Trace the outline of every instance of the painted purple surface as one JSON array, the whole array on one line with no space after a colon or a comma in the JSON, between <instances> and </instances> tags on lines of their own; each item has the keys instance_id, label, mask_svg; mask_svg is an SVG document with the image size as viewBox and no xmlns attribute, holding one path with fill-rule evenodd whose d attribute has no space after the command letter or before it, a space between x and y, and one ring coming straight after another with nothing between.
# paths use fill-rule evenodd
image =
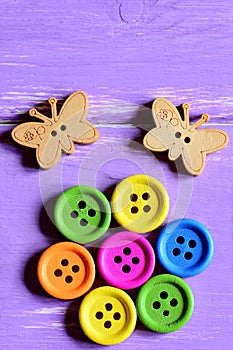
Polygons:
<instances>
[{"instance_id":1,"label":"painted purple surface","mask_svg":"<svg viewBox=\"0 0 233 350\"><path fill-rule=\"evenodd\" d=\"M233 134L233 21L233 2L220 0L210 1L107 0L49 1L1 0L0 5L0 72L1 76L0 93L0 174L1 184L0 207L1 261L0 322L0 349L77 349L81 348L94 349L101 348L84 337L77 323L77 311L80 300L67 302L51 299L39 288L35 273L39 253L49 245L62 239L48 217L51 213L55 197L63 190L78 183L96 186L110 198L115 184L126 176L141 172L157 177L167 188L171 201L171 209L167 221L184 216L198 220L207 226L213 236L215 244L214 258L209 268L201 274L187 280L193 289L195 298L195 311L191 320L184 328L172 334L160 335L148 331L139 323L135 332L127 341L113 347L117 349L173 349L188 350L231 349L233 338L232 332L233 326L233 201L232 190L233 150L232 141L221 151L208 156L203 174L195 178L177 173L175 167L167 161L165 154L156 156L142 147L143 134L153 125L150 109L140 106L159 96L168 98L177 105L187 101L192 104L191 116L197 116L203 113L209 113L211 117L210 123L227 132L232 140ZM15 145L10 136L13 124L28 118L26 111L39 103L39 108L49 110L45 101L51 96L62 98L80 88L88 93L90 105L89 118L99 129L101 137L97 144L76 147L76 154L65 157L55 168L42 172L37 169L34 151ZM157 231L148 236L152 243L156 238ZM98 244L89 248L95 255ZM95 286L103 283L98 276ZM118 232L117 227L113 227L109 232Z\"/></svg>"}]
</instances>

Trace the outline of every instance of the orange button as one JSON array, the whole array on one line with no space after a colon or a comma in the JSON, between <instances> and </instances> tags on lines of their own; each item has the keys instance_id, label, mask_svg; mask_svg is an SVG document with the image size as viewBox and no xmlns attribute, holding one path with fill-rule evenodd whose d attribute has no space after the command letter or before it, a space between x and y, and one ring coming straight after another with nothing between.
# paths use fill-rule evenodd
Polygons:
<instances>
[{"instance_id":1,"label":"orange button","mask_svg":"<svg viewBox=\"0 0 233 350\"><path fill-rule=\"evenodd\" d=\"M51 295L56 298L69 300L79 297L89 290L94 282L95 274L95 267L93 259L91 255L86 248L76 243L70 242L63 242L52 245L44 251L39 260L37 271L39 280L43 288Z\"/></svg>"}]
</instances>

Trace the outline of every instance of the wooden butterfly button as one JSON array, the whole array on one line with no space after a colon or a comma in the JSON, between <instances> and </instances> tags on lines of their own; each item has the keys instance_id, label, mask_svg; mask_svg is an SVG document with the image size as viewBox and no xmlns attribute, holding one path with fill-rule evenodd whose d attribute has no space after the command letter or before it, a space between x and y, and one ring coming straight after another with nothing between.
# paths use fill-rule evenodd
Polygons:
<instances>
[{"instance_id":1,"label":"wooden butterfly button","mask_svg":"<svg viewBox=\"0 0 233 350\"><path fill-rule=\"evenodd\" d=\"M205 163L206 154L215 152L221 149L228 143L229 137L225 132L216 129L208 128L197 130L195 129L209 120L209 116L207 114L203 114L199 120L190 126L189 117L190 104L186 103L182 105L184 113L184 119L182 119L176 107L171 102L164 98L159 98L154 101L152 108L152 112L156 127L146 134L143 141L144 146L150 150L157 152L168 151L168 158L174 162L181 155L185 167L188 172L193 175L198 175L202 173Z\"/></svg>"},{"instance_id":2,"label":"wooden butterfly button","mask_svg":"<svg viewBox=\"0 0 233 350\"><path fill-rule=\"evenodd\" d=\"M60 111L59 115L57 115L57 99L53 97L48 100L51 106L51 110L52 118L46 117L35 109L31 109L28 114L43 121L41 122L29 122L21 124L14 128L12 132L13 139L18 143L27 147L36 148L36 154L37 160L40 166L45 169L49 168L55 165L61 157L62 151L68 154L72 154L75 150L74 146L74 142L84 144L94 143L99 137L98 131L91 123L86 120L86 116L88 104L87 95L81 91L76 91L67 98Z\"/></svg>"}]
</instances>

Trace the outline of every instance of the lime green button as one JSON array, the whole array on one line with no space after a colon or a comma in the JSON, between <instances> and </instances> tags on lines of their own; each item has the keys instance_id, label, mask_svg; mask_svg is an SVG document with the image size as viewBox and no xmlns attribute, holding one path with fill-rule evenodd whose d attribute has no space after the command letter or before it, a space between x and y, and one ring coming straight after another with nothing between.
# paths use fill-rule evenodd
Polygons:
<instances>
[{"instance_id":1,"label":"lime green button","mask_svg":"<svg viewBox=\"0 0 233 350\"><path fill-rule=\"evenodd\" d=\"M192 291L185 281L175 275L163 274L152 278L145 283L140 290L137 298L136 305L139 318L146 327L155 332L164 333L172 332L177 330L184 326L189 320L193 312L194 306L194 299Z\"/></svg>"},{"instance_id":2,"label":"lime green button","mask_svg":"<svg viewBox=\"0 0 233 350\"><path fill-rule=\"evenodd\" d=\"M106 232L109 227L111 219L111 209L108 201L104 194L98 190L89 186L75 186L70 188L62 193L57 200L54 211L54 218L55 224L60 232L68 239L82 244L92 242L98 239Z\"/></svg>"},{"instance_id":3,"label":"lime green button","mask_svg":"<svg viewBox=\"0 0 233 350\"><path fill-rule=\"evenodd\" d=\"M160 226L165 220L168 214L169 208L169 198L166 190L162 184L156 179L150 176L140 174L129 177L120 182L116 187L113 194L111 204L112 202L112 209L114 217L118 223L130 231L141 233L145 233L153 230Z\"/></svg>"}]
</instances>

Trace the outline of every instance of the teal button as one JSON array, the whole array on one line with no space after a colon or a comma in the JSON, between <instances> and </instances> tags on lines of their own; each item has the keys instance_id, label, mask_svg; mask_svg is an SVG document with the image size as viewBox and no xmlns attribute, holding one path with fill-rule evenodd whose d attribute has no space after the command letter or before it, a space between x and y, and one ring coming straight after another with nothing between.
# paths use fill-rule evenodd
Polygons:
<instances>
[{"instance_id":1,"label":"teal button","mask_svg":"<svg viewBox=\"0 0 233 350\"><path fill-rule=\"evenodd\" d=\"M193 312L194 306L194 299L192 291L186 282L179 277L167 274L156 276L147 281L141 288L137 297L136 304L138 315L143 324L152 331L160 333L167 333L175 331L181 328L188 322Z\"/></svg>"},{"instance_id":2,"label":"teal button","mask_svg":"<svg viewBox=\"0 0 233 350\"><path fill-rule=\"evenodd\" d=\"M111 219L111 209L108 201L104 194L95 188L88 186L74 186L63 192L57 200L54 210L54 218L55 224L60 232L69 240L83 244L92 242L98 239L108 230Z\"/></svg>"}]
</instances>

